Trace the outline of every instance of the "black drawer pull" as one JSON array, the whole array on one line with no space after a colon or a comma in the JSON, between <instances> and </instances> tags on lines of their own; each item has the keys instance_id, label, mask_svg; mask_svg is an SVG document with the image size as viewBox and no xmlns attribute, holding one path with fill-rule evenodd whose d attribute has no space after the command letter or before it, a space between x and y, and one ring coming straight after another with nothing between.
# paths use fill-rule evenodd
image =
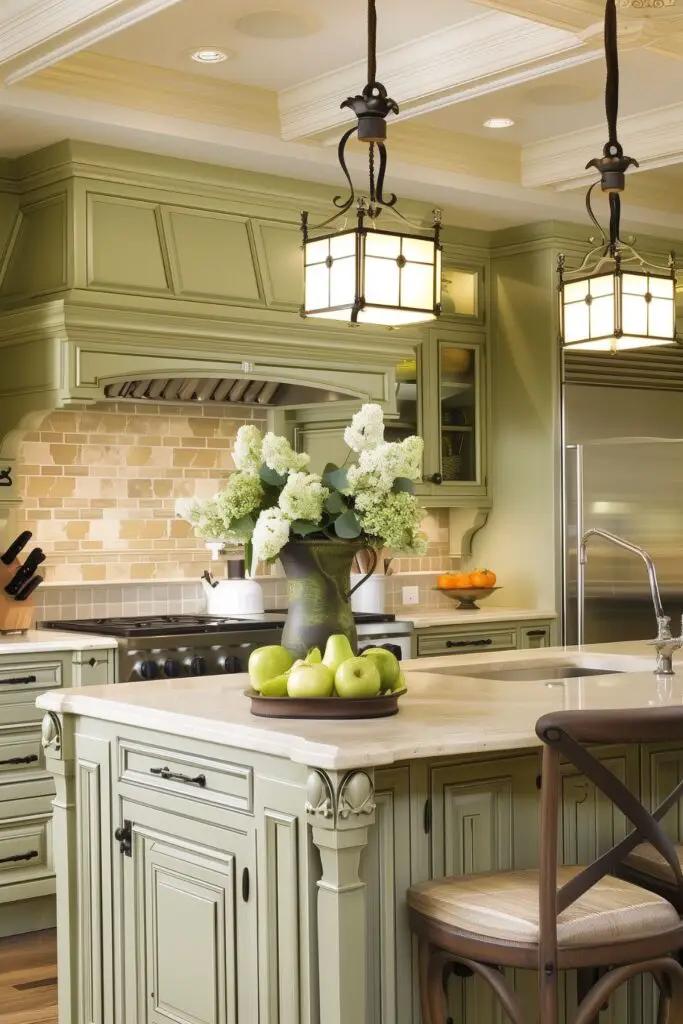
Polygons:
<instances>
[{"instance_id":1,"label":"black drawer pull","mask_svg":"<svg viewBox=\"0 0 683 1024\"><path fill-rule=\"evenodd\" d=\"M3 760L0 760L0 766L15 765L29 764L37 762L39 760L38 755L34 754L21 757L15 757Z\"/></svg>"},{"instance_id":2,"label":"black drawer pull","mask_svg":"<svg viewBox=\"0 0 683 1024\"><path fill-rule=\"evenodd\" d=\"M547 635L547 631L544 629L533 630L527 631L526 635L529 637L544 637Z\"/></svg>"},{"instance_id":3,"label":"black drawer pull","mask_svg":"<svg viewBox=\"0 0 683 1024\"><path fill-rule=\"evenodd\" d=\"M29 675L29 676L10 678L0 678L0 685L18 685L35 683L38 678L34 675Z\"/></svg>"},{"instance_id":4,"label":"black drawer pull","mask_svg":"<svg viewBox=\"0 0 683 1024\"><path fill-rule=\"evenodd\" d=\"M161 768L151 768L149 772L165 780L172 780L179 781L204 788L206 785L206 777L202 774L192 777L179 773L174 773L166 766Z\"/></svg>"},{"instance_id":5,"label":"black drawer pull","mask_svg":"<svg viewBox=\"0 0 683 1024\"><path fill-rule=\"evenodd\" d=\"M0 858L0 864L15 862L28 861L37 858L39 855L38 851L33 850L26 853L11 856L3 858Z\"/></svg>"},{"instance_id":6,"label":"black drawer pull","mask_svg":"<svg viewBox=\"0 0 683 1024\"><path fill-rule=\"evenodd\" d=\"M485 638L487 639L471 640L461 640L457 641L451 640L446 641L446 647L451 648L459 647L482 646L488 646L493 644L493 638Z\"/></svg>"}]
</instances>

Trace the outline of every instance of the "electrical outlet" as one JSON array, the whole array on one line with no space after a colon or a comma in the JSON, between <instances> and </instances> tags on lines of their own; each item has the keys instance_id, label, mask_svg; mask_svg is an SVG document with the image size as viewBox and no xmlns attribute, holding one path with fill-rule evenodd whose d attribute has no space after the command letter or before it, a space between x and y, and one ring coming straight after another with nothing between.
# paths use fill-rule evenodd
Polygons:
<instances>
[{"instance_id":1,"label":"electrical outlet","mask_svg":"<svg viewBox=\"0 0 683 1024\"><path fill-rule=\"evenodd\" d=\"M402 601L404 605L417 605L419 602L419 586L402 587Z\"/></svg>"}]
</instances>

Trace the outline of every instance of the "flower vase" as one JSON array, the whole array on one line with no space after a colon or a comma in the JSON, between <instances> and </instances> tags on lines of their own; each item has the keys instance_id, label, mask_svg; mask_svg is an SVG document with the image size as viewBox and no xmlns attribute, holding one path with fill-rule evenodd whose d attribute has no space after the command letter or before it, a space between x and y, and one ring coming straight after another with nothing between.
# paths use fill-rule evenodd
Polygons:
<instances>
[{"instance_id":1,"label":"flower vase","mask_svg":"<svg viewBox=\"0 0 683 1024\"><path fill-rule=\"evenodd\" d=\"M349 595L351 565L355 555L364 545L356 541L332 540L301 540L289 540L280 553L280 560L288 580L289 606L281 644L297 656L304 656L309 649L317 646L323 654L329 635L345 634L355 652L357 648L357 633Z\"/></svg>"}]
</instances>

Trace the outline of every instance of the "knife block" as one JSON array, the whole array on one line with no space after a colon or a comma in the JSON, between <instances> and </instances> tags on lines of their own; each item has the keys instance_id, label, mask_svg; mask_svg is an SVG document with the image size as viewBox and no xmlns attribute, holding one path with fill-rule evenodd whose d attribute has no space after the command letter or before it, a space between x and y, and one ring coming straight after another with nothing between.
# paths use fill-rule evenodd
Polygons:
<instances>
[{"instance_id":1,"label":"knife block","mask_svg":"<svg viewBox=\"0 0 683 1024\"><path fill-rule=\"evenodd\" d=\"M35 614L35 606L33 601L30 597L23 601L19 602L5 594L4 589L21 566L20 560L16 559L7 567L0 561L0 634L7 633L23 633L31 628Z\"/></svg>"}]
</instances>

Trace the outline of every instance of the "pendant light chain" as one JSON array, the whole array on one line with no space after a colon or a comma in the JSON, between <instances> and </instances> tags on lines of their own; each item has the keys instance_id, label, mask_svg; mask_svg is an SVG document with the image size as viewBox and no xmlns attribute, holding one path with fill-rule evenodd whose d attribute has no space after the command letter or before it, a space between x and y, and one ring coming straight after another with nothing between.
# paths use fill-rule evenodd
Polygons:
<instances>
[{"instance_id":1,"label":"pendant light chain","mask_svg":"<svg viewBox=\"0 0 683 1024\"><path fill-rule=\"evenodd\" d=\"M608 144L610 149L622 151L617 136L617 123L619 103L619 67L616 4L615 0L607 0L605 16L604 39L607 70L605 97L605 104L609 139ZM611 155L619 155L617 152Z\"/></svg>"},{"instance_id":2,"label":"pendant light chain","mask_svg":"<svg viewBox=\"0 0 683 1024\"><path fill-rule=\"evenodd\" d=\"M368 32L368 56L367 65L368 83L372 85L376 82L377 74L377 23L376 0L368 0L368 14L367 18Z\"/></svg>"}]
</instances>

